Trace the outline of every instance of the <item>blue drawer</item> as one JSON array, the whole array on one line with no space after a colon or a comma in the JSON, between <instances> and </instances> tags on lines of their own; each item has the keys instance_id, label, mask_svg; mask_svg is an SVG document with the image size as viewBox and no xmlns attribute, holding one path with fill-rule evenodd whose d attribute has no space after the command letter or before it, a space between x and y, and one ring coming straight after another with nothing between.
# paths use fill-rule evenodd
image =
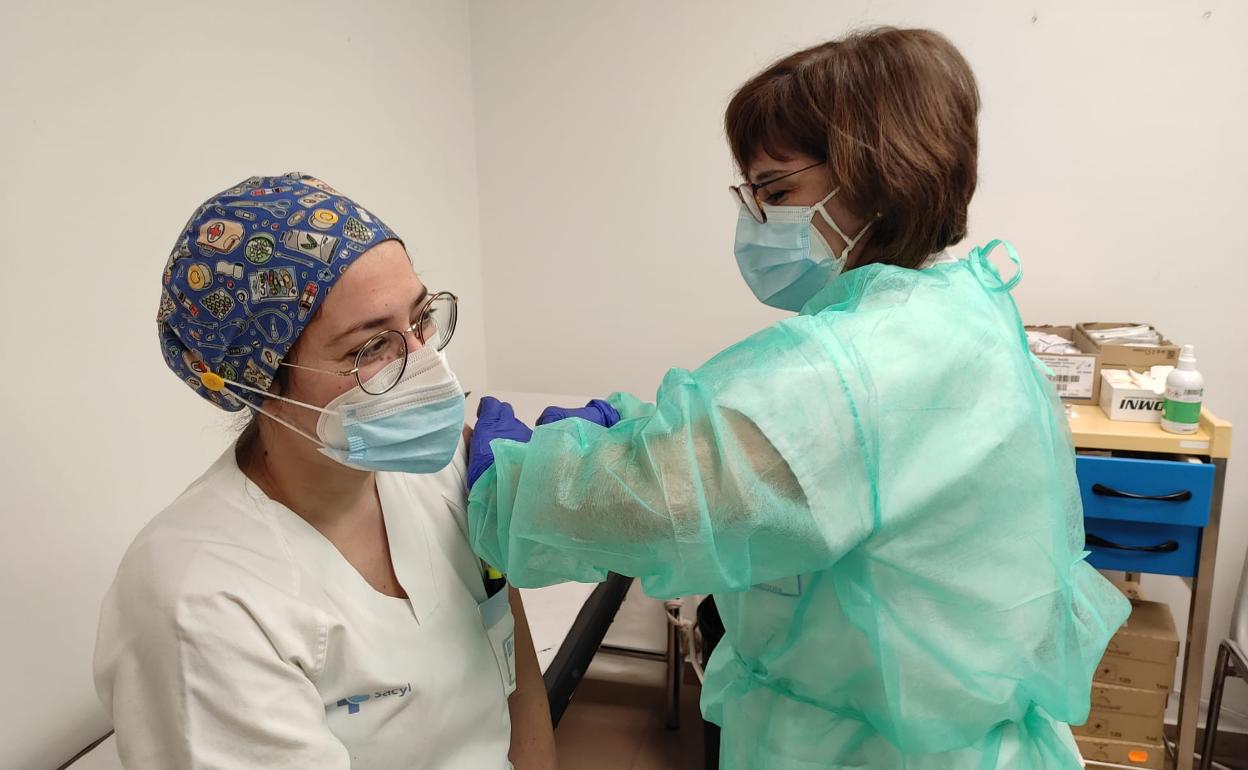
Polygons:
<instances>
[{"instance_id":1,"label":"blue drawer","mask_svg":"<svg viewBox=\"0 0 1248 770\"><path fill-rule=\"evenodd\" d=\"M1088 562L1097 569L1194 577L1199 560L1199 549L1202 530L1197 527L1149 524L1108 519L1084 519L1085 534L1090 539L1086 549L1090 552ZM1096 544L1096 538L1117 547ZM1127 548L1154 549L1150 550L1123 550Z\"/></svg>"},{"instance_id":2,"label":"blue drawer","mask_svg":"<svg viewBox=\"0 0 1248 770\"><path fill-rule=\"evenodd\" d=\"M1095 568L1193 577L1197 568L1202 527L1207 523L1212 499L1214 471L1213 465L1172 461L1078 456L1076 465L1083 503L1090 562Z\"/></svg>"},{"instance_id":3,"label":"blue drawer","mask_svg":"<svg viewBox=\"0 0 1248 770\"><path fill-rule=\"evenodd\" d=\"M1086 518L1106 519L1199 527L1203 527L1208 521L1213 494L1214 466L1206 463L1199 464L1173 461L1077 456L1076 467Z\"/></svg>"}]
</instances>

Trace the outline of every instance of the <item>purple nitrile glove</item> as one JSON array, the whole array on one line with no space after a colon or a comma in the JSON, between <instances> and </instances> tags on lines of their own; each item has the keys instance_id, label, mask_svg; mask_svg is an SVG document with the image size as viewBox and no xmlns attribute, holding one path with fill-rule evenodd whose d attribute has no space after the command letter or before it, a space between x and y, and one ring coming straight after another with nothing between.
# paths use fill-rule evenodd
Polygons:
<instances>
[{"instance_id":1,"label":"purple nitrile glove","mask_svg":"<svg viewBox=\"0 0 1248 770\"><path fill-rule=\"evenodd\" d=\"M482 399L477 411L477 419L469 449L467 486L470 491L480 476L493 465L495 457L489 443L496 439L506 439L522 442L530 441L532 430L515 416L512 405L489 396Z\"/></svg>"},{"instance_id":2,"label":"purple nitrile glove","mask_svg":"<svg viewBox=\"0 0 1248 770\"><path fill-rule=\"evenodd\" d=\"M578 418L586 420L607 428L614 426L621 418L619 412L607 401L599 399L593 399L583 408L567 408L552 406L544 410L538 420L536 425L540 426L570 418Z\"/></svg>"}]
</instances>

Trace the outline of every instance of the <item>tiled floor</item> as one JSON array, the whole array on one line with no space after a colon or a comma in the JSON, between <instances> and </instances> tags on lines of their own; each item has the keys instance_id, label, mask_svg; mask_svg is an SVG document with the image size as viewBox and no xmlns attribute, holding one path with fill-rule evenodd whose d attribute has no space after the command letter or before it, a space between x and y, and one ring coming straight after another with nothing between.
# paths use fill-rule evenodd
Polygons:
<instances>
[{"instance_id":1,"label":"tiled floor","mask_svg":"<svg viewBox=\"0 0 1248 770\"><path fill-rule=\"evenodd\" d=\"M703 766L703 747L702 725L697 703L699 689L685 685L682 694L681 727L673 732L664 726L665 704L660 674L657 685L651 672L637 678L639 683L626 683L606 678L594 678L596 662L591 668L555 732L560 770L700 770ZM655 667L661 671L662 665L629 659L627 666L640 668ZM612 665L617 669L622 665L617 662Z\"/></svg>"}]
</instances>

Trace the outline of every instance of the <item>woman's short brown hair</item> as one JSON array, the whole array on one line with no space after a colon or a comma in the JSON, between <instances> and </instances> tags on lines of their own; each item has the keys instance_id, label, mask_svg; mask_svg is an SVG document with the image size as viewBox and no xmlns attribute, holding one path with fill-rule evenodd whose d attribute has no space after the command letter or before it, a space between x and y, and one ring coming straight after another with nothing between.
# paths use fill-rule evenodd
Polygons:
<instances>
[{"instance_id":1,"label":"woman's short brown hair","mask_svg":"<svg viewBox=\"0 0 1248 770\"><path fill-rule=\"evenodd\" d=\"M758 149L782 161L796 152L825 161L850 210L866 219L878 218L872 226L872 237L860 263L883 262L912 268L920 266L926 258L966 237L967 209L977 182L977 120L979 98L973 74L966 60L946 38L929 30L881 28L856 33L786 56L744 84L732 98L725 115L726 132L736 161L744 174Z\"/></svg>"}]
</instances>

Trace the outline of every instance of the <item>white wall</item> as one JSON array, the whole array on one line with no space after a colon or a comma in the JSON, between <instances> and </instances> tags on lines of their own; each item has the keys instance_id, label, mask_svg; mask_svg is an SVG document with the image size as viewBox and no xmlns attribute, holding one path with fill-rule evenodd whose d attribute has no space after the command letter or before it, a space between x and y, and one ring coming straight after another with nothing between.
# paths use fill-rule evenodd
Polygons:
<instances>
[{"instance_id":1,"label":"white wall","mask_svg":"<svg viewBox=\"0 0 1248 770\"><path fill-rule=\"evenodd\" d=\"M718 349L781 316L755 303L731 261L734 211L723 188L734 178L720 122L731 89L779 54L869 22L937 27L962 47L979 73L984 99L981 191L972 212L972 241L1010 236L1027 259L1027 277L1015 295L1032 320L1146 318L1200 349L1212 407L1243 426L1235 448L1244 456L1248 409L1232 388L1248 376L1242 297L1248 288L1242 215L1248 155L1241 140L1248 115L1248 8L1231 0L1055 2L717 2L495 1L198 3L5 0L0 7L0 189L6 272L0 283L0 348L9 367L0 387L8 418L1 446L0 546L0 767L53 767L106 726L90 685L90 656L99 601L127 542L229 442L231 419L202 404L162 366L153 329L159 274L178 228L201 199L251 174L312 171L365 202L401 233L430 284L462 294L461 326L451 356L469 388L486 383L485 281L492 388L551 392L652 391L667 366L695 366ZM1223 635L1248 534L1245 473L1232 465L1212 635ZM1182 598L1182 588L1167 580L1155 589Z\"/></svg>"},{"instance_id":2,"label":"white wall","mask_svg":"<svg viewBox=\"0 0 1248 770\"><path fill-rule=\"evenodd\" d=\"M201 471L229 440L231 420L201 402L163 366L154 323L162 267L180 227L200 201L252 174L304 170L319 175L379 213L405 238L416 265L434 287L455 289L464 299L452 359L469 388L484 385L485 365L467 6L461 2L167 2L13 2L0 6L0 199L3 218L0 342L6 367L0 386L4 411L0 556L0 768L52 768L108 727L91 685L91 653L99 604L121 554L138 529Z\"/></svg>"},{"instance_id":3,"label":"white wall","mask_svg":"<svg viewBox=\"0 0 1248 770\"><path fill-rule=\"evenodd\" d=\"M1248 163L1248 46L1248 5L1227 0L1169 2L1020 0L931 3L920 0L758 2L754 0L595 2L477 0L472 25L491 387L510 390L606 393L618 388L649 395L670 366L695 366L720 348L782 316L756 303L738 275L731 251L736 212L724 188L735 178L722 130L722 113L734 88L777 56L864 24L928 26L946 34L963 50L978 74L983 100L980 180L967 246L1001 236L1014 240L1026 263L1026 278L1015 293L1025 318L1038 322L1141 319L1155 322L1175 340L1197 344L1212 408L1241 426L1227 491L1211 637L1224 637L1248 537L1248 400L1248 325L1243 303L1248 290L1248 231L1243 226ZM1177 580L1149 580L1150 588L1185 604L1187 591Z\"/></svg>"}]
</instances>

